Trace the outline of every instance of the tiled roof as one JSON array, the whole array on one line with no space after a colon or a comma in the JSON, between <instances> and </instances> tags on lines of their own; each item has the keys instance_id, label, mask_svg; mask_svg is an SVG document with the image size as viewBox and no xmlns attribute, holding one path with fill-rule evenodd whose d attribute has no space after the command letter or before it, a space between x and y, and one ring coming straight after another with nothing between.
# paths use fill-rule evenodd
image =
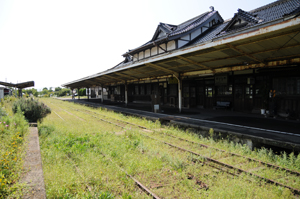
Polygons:
<instances>
[{"instance_id":1,"label":"tiled roof","mask_svg":"<svg viewBox=\"0 0 300 199\"><path fill-rule=\"evenodd\" d=\"M237 29L232 30L228 29L230 27L224 27L224 28L219 35L222 36L241 30L251 27L257 26L275 20L282 18L287 15L293 14L297 14L297 9L299 13L300 1L300 0L279 0L275 2L274 2L248 12L238 9L238 11L232 19L232 21L236 19L234 18L237 16L242 18L249 22L246 26L241 27ZM228 26L232 24L229 22Z\"/></svg>"},{"instance_id":2,"label":"tiled roof","mask_svg":"<svg viewBox=\"0 0 300 199\"><path fill-rule=\"evenodd\" d=\"M176 30L171 33L170 36L172 36L176 35L181 34L190 30L193 29L198 26L204 22L211 16L218 11L212 11L210 12L206 12L198 16L187 21L183 23L178 25Z\"/></svg>"},{"instance_id":3,"label":"tiled roof","mask_svg":"<svg viewBox=\"0 0 300 199\"><path fill-rule=\"evenodd\" d=\"M274 2L264 6L248 12L253 13L251 14L256 15L261 18L265 20L263 21L266 22L274 20L281 18L285 15L287 15L293 12L300 7L300 0L281 0Z\"/></svg>"},{"instance_id":4,"label":"tiled roof","mask_svg":"<svg viewBox=\"0 0 300 199\"><path fill-rule=\"evenodd\" d=\"M160 23L157 28L156 32L154 35L153 39L142 45L134 49L131 50L134 51L138 50L142 48L153 44L153 42L158 43L163 40L165 40L172 36L178 36L196 28L202 24L206 22L206 20L207 20L216 13L218 12L216 11L208 11L210 12L206 12L198 16L191 19L180 24L178 26L164 23ZM155 35L158 35L158 31L159 29L163 30L166 34L166 35L156 39L155 41ZM124 56L126 53L123 55Z\"/></svg>"},{"instance_id":5,"label":"tiled roof","mask_svg":"<svg viewBox=\"0 0 300 199\"><path fill-rule=\"evenodd\" d=\"M162 30L163 29L166 33L170 33L171 32L177 28L177 26L164 23L160 23L159 26Z\"/></svg>"},{"instance_id":6,"label":"tiled roof","mask_svg":"<svg viewBox=\"0 0 300 199\"><path fill-rule=\"evenodd\" d=\"M238 31L264 24L265 23L282 18L289 15L300 14L300 0L279 0L274 2L250 11L245 11L239 8L238 11L231 20L227 21L208 30L193 41L186 45L192 45L201 43L234 33ZM167 33L167 35L156 40L155 42L159 40L166 39L173 36L179 36L197 27L207 21L207 19L218 11L209 11L211 12L206 12L198 16L184 22L178 25L173 25L162 23L158 24L160 28ZM249 23L244 26L238 27L232 30L229 28L235 19L236 16L243 19ZM150 41L137 48L138 49L144 46L151 45L152 41Z\"/></svg>"},{"instance_id":7,"label":"tiled roof","mask_svg":"<svg viewBox=\"0 0 300 199\"><path fill-rule=\"evenodd\" d=\"M215 38L218 33L220 33L220 31L230 22L226 22L218 26L216 26L213 28L207 31L203 34L202 34L191 43L191 45L202 43L209 41L210 41Z\"/></svg>"},{"instance_id":8,"label":"tiled roof","mask_svg":"<svg viewBox=\"0 0 300 199\"><path fill-rule=\"evenodd\" d=\"M258 23L260 21L258 17L255 17L252 13L244 11L245 10L239 9L238 8L238 12L237 15L242 18L246 21L254 23Z\"/></svg>"}]
</instances>

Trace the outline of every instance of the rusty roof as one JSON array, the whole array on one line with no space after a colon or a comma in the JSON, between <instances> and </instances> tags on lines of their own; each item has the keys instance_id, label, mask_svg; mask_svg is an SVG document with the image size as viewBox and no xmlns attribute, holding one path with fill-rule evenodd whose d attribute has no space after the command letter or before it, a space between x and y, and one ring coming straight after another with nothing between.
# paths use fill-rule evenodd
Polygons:
<instances>
[{"instance_id":1,"label":"rusty roof","mask_svg":"<svg viewBox=\"0 0 300 199\"><path fill-rule=\"evenodd\" d=\"M74 88L83 87L89 87L95 85L117 83L135 81L152 78L167 77L179 74L183 76L187 75L212 74L258 67L271 67L287 65L300 64L300 19L299 15L300 11L300 0L280 0L250 11L239 10L235 15L247 18L249 25L235 30L225 29L234 18L226 21L219 25L213 27L193 40L189 45L171 52L164 53L136 61L123 62L108 70L64 84L63 86ZM195 18L188 20L184 27L188 27L188 24L196 24L197 20L201 21L205 15L200 15ZM167 28L171 29L175 27L171 25Z\"/></svg>"}]
</instances>

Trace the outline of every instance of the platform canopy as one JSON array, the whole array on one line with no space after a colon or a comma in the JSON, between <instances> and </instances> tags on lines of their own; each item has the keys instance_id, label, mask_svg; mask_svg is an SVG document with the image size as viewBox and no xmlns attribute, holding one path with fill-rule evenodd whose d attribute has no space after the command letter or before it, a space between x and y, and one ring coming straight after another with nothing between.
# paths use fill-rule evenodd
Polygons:
<instances>
[{"instance_id":1,"label":"platform canopy","mask_svg":"<svg viewBox=\"0 0 300 199\"><path fill-rule=\"evenodd\" d=\"M137 60L125 61L110 69L105 71L67 83L61 86L72 88L91 87L100 85L121 84L139 81L171 77L174 76L181 78L214 75L220 73L250 69L276 68L279 67L293 67L300 70L300 9L289 5L295 1L287 1L281 0L255 10L247 12L239 9L233 18L222 23L211 27L208 31L193 40L186 46L145 58ZM129 51L126 55L135 56ZM286 8L282 6L286 4ZM134 49L135 53L138 50ZM240 27L238 23L241 23Z\"/></svg>"},{"instance_id":2,"label":"platform canopy","mask_svg":"<svg viewBox=\"0 0 300 199\"><path fill-rule=\"evenodd\" d=\"M4 82L0 82L0 86L1 85L9 87L14 87L20 89L26 88L29 87L33 87L34 85L34 81L27 81L29 82L18 83L16 84Z\"/></svg>"}]
</instances>

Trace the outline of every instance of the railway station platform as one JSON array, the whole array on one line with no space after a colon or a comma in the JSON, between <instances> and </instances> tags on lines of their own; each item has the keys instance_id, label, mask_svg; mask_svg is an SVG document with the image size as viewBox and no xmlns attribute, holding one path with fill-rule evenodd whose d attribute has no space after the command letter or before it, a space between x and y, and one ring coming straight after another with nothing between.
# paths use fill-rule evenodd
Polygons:
<instances>
[{"instance_id":1,"label":"railway station platform","mask_svg":"<svg viewBox=\"0 0 300 199\"><path fill-rule=\"evenodd\" d=\"M168 122L172 124L183 126L187 128L192 128L206 130L213 128L215 133L215 136L219 138L224 138L247 145L251 148L262 146L280 151L282 149L290 151L300 152L300 122L296 120L287 120L284 118L267 118L263 115L238 112L227 110L223 110L201 109L197 108L191 109L182 109L182 113L179 113L177 108L161 106L161 113L156 113L152 112L150 104L130 103L126 106L122 103L108 101L100 102L100 99L72 99L60 98L61 100L88 105L94 107L102 107L117 112L129 115L133 115L153 120L159 120L163 122Z\"/></svg>"}]
</instances>

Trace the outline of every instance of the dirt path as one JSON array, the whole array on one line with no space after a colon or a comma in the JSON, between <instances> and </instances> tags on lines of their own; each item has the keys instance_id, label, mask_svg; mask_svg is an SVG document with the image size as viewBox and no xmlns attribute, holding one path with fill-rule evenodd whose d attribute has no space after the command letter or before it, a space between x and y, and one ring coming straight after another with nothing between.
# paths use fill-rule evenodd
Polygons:
<instances>
[{"instance_id":1,"label":"dirt path","mask_svg":"<svg viewBox=\"0 0 300 199\"><path fill-rule=\"evenodd\" d=\"M39 142L38 131L37 127L30 127L30 133L28 143L28 147L26 156L24 164L24 172L22 178L21 183L26 183L28 187L25 192L23 196L24 199L45 199L46 197L45 187L42 166L42 162Z\"/></svg>"}]
</instances>

